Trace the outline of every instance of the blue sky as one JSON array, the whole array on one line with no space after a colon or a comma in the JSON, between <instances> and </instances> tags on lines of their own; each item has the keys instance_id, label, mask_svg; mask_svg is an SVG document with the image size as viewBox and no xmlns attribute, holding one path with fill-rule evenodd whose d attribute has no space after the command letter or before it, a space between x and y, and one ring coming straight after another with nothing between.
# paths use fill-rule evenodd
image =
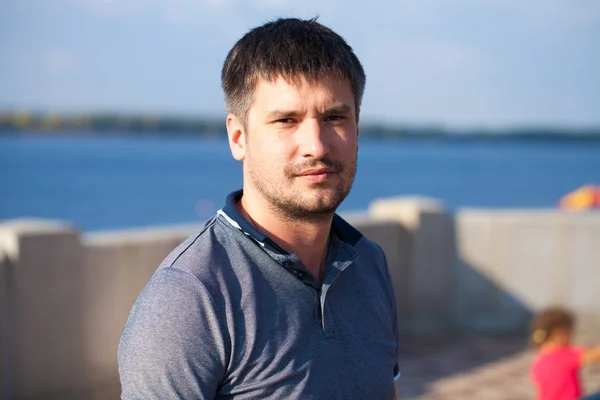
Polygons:
<instances>
[{"instance_id":1,"label":"blue sky","mask_svg":"<svg viewBox=\"0 0 600 400\"><path fill-rule=\"evenodd\" d=\"M220 69L228 50L248 29L280 16L319 17L319 21L340 33L355 50L367 71L367 87L363 105L362 120L370 122L421 124L437 124L452 127L502 127L519 125L600 126L600 0L412 0L385 1L301 0L1 0L0 5L0 109L24 109L61 112L100 111L134 112L185 115L225 115L220 84Z\"/></svg>"}]
</instances>

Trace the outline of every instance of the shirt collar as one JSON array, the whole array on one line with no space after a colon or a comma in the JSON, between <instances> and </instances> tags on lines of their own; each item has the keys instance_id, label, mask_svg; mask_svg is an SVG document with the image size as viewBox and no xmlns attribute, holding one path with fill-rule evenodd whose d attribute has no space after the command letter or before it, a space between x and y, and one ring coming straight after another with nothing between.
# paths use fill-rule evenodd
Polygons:
<instances>
[{"instance_id":1,"label":"shirt collar","mask_svg":"<svg viewBox=\"0 0 600 400\"><path fill-rule=\"evenodd\" d=\"M231 193L226 197L225 207L218 211L219 216L223 217L230 225L238 229L254 240L263 247L268 246L271 250L275 250L281 254L289 254L279 246L266 235L261 232L245 218L239 211L236 204L242 198L243 190L239 190ZM333 219L332 226L333 237L346 244L354 247L363 235L343 219L339 215L335 214Z\"/></svg>"},{"instance_id":2,"label":"shirt collar","mask_svg":"<svg viewBox=\"0 0 600 400\"><path fill-rule=\"evenodd\" d=\"M241 198L244 190L239 190L229 194L226 198L225 206L217 213L225 219L229 224L240 230L252 238L264 247L269 238L252 225L249 221L244 218L237 208L236 204Z\"/></svg>"}]
</instances>

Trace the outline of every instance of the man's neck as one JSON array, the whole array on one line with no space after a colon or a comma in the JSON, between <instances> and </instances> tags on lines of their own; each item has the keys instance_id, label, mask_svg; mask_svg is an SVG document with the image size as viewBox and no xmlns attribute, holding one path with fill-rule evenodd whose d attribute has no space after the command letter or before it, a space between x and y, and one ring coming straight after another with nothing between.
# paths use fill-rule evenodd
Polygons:
<instances>
[{"instance_id":1,"label":"man's neck","mask_svg":"<svg viewBox=\"0 0 600 400\"><path fill-rule=\"evenodd\" d=\"M251 198L244 193L241 200L236 205L243 216L259 230L271 238L275 243L288 252L297 254L302 262L319 282L322 282L333 215L327 218L313 221L297 220L290 221L290 219L275 212L272 207L261 204L263 200L257 196Z\"/></svg>"}]
</instances>

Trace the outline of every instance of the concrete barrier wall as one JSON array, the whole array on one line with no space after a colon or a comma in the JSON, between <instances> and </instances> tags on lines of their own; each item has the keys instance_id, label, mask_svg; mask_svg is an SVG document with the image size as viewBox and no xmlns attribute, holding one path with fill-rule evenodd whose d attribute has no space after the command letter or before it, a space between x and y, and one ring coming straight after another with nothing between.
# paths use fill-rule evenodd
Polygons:
<instances>
[{"instance_id":1,"label":"concrete barrier wall","mask_svg":"<svg viewBox=\"0 0 600 400\"><path fill-rule=\"evenodd\" d=\"M86 296L85 300L84 333L87 342L85 358L89 368L95 379L97 390L117 382L116 350L128 313L137 297L162 260L181 242L199 228L199 225L168 228L97 233L84 235L81 242L84 249L83 268Z\"/></svg>"},{"instance_id":2,"label":"concrete barrier wall","mask_svg":"<svg viewBox=\"0 0 600 400\"><path fill-rule=\"evenodd\" d=\"M589 332L591 326L597 326L600 319L600 213L570 214L552 210L547 211L471 210L461 210L455 217L457 259L455 277L454 313L463 328L490 330L513 330L528 323L530 314L550 305L560 305L575 310L579 316L581 330Z\"/></svg>"},{"instance_id":3,"label":"concrete barrier wall","mask_svg":"<svg viewBox=\"0 0 600 400\"><path fill-rule=\"evenodd\" d=\"M585 317L583 325L600 327L600 214L564 214L559 212L463 210L449 216L441 203L432 200L398 198L374 202L367 215L349 217L350 221L367 236L380 244L386 253L397 298L400 329L406 334L433 334L450 331L499 333L523 331L534 311L551 304L565 305ZM35 399L118 398L119 386L116 365L116 348L128 313L134 301L158 265L175 246L197 229L199 225L152 229L81 234L70 225L58 222L18 220L0 223L0 302L2 321L0 333L2 399Z\"/></svg>"},{"instance_id":4,"label":"concrete barrier wall","mask_svg":"<svg viewBox=\"0 0 600 400\"><path fill-rule=\"evenodd\" d=\"M1 335L2 351L2 399L44 399L119 398L119 387L116 366L116 349L128 312L143 287L158 265L171 250L198 227L181 227L80 235L74 228L59 222L17 220L0 224L0 253L5 255L0 276L3 319Z\"/></svg>"},{"instance_id":5,"label":"concrete barrier wall","mask_svg":"<svg viewBox=\"0 0 600 400\"><path fill-rule=\"evenodd\" d=\"M454 257L452 218L445 213L443 204L437 200L422 198L403 198L378 199L369 206L369 214L372 221L392 221L399 225L403 232L401 244L396 241L389 242L385 236L381 238L384 248L400 248L401 256L397 262L389 262L392 272L399 313L399 327L401 332L416 334L430 334L447 330L452 324L449 306L452 296L453 286L448 283L452 280Z\"/></svg>"}]
</instances>

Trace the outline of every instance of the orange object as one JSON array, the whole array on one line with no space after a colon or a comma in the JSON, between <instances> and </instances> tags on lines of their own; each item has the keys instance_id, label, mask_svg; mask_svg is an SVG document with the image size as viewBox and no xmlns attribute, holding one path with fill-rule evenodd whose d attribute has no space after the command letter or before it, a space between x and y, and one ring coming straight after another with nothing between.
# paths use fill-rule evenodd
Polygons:
<instances>
[{"instance_id":1,"label":"orange object","mask_svg":"<svg viewBox=\"0 0 600 400\"><path fill-rule=\"evenodd\" d=\"M596 208L600 208L600 186L592 185L586 185L564 196L560 199L559 206L562 209L566 211L579 211L590 210Z\"/></svg>"}]
</instances>

